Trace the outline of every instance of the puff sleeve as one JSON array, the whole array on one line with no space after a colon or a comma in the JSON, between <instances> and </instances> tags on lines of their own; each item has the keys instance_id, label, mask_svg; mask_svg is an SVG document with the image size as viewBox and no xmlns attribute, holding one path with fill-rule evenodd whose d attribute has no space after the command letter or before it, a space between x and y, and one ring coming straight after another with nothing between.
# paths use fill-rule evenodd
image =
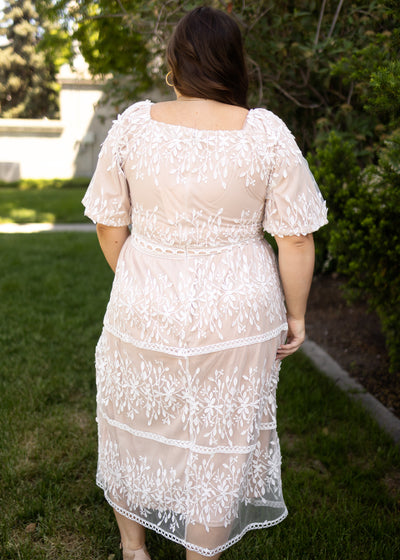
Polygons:
<instances>
[{"instance_id":1,"label":"puff sleeve","mask_svg":"<svg viewBox=\"0 0 400 560\"><path fill-rule=\"evenodd\" d=\"M269 126L274 130L276 155L274 165L266 195L265 210L263 225L264 230L274 236L306 235L317 230L327 223L327 208L324 200L306 161L296 143L295 139L286 126L278 117L274 116Z\"/></svg>"},{"instance_id":2,"label":"puff sleeve","mask_svg":"<svg viewBox=\"0 0 400 560\"><path fill-rule=\"evenodd\" d=\"M100 223L105 225L119 227L131 224L131 204L128 183L123 170L121 153L122 155L124 144L124 115L121 115L113 124L109 131L100 151L96 168L88 188L82 201L85 208L84 214L90 218L94 223Z\"/></svg>"}]
</instances>

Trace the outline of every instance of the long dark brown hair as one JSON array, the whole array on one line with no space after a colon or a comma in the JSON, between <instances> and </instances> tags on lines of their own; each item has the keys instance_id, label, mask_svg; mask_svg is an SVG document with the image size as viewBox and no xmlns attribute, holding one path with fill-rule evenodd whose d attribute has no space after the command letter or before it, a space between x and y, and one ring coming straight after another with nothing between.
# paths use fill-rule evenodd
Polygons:
<instances>
[{"instance_id":1,"label":"long dark brown hair","mask_svg":"<svg viewBox=\"0 0 400 560\"><path fill-rule=\"evenodd\" d=\"M172 81L175 87L182 95L210 99L224 103L247 108L248 76L245 60L241 33L237 24L228 14L210 7L199 7L186 14L179 22L174 30L167 47L167 61L172 74Z\"/></svg>"}]
</instances>

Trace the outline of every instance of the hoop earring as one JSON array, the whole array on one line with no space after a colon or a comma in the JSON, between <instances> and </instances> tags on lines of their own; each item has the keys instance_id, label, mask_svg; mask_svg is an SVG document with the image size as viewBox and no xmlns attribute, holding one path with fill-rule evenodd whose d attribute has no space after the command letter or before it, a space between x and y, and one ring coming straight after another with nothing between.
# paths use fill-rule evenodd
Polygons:
<instances>
[{"instance_id":1,"label":"hoop earring","mask_svg":"<svg viewBox=\"0 0 400 560\"><path fill-rule=\"evenodd\" d=\"M171 74L172 76L172 71L169 71L166 76L165 78L166 84L170 87L174 87L174 83L169 83L168 79Z\"/></svg>"}]
</instances>

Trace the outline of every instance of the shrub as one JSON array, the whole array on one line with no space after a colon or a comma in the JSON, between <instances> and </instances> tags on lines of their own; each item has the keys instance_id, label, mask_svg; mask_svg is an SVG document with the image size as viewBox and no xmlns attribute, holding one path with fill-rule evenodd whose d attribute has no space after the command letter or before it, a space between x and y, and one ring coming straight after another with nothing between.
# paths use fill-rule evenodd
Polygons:
<instances>
[{"instance_id":1,"label":"shrub","mask_svg":"<svg viewBox=\"0 0 400 560\"><path fill-rule=\"evenodd\" d=\"M90 178L84 177L75 177L68 179L21 179L17 181L11 182L0 181L0 187L15 188L21 190L38 190L60 188L87 188Z\"/></svg>"},{"instance_id":2,"label":"shrub","mask_svg":"<svg viewBox=\"0 0 400 560\"><path fill-rule=\"evenodd\" d=\"M317 147L314 155L308 155L309 164L324 197L327 201L329 224L315 234L316 258L316 272L328 271L335 268L335 264L329 251L329 241L338 219L342 217L344 209L349 198L354 196L357 190L360 179L360 170L357 161L354 144L334 130L327 137L325 142Z\"/></svg>"},{"instance_id":3,"label":"shrub","mask_svg":"<svg viewBox=\"0 0 400 560\"><path fill-rule=\"evenodd\" d=\"M386 339L391 365L392 374L400 372L400 346L397 331L400 320L400 175L400 130L396 130L391 136L380 151L378 164L367 169L355 192L345 202L342 216L338 216L335 226L331 231L329 249L337 260L337 270L348 277L348 294L353 297L364 297L372 308L378 312Z\"/></svg>"}]
</instances>

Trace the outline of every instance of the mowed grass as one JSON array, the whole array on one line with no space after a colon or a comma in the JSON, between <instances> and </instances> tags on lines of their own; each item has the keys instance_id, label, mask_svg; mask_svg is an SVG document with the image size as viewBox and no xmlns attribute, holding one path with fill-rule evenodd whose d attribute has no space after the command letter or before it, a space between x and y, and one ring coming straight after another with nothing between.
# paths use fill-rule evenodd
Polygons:
<instances>
[{"instance_id":1,"label":"mowed grass","mask_svg":"<svg viewBox=\"0 0 400 560\"><path fill-rule=\"evenodd\" d=\"M96 448L94 351L113 278L98 248L95 235L91 233L46 233L42 234L0 236L0 478L0 559L120 560L118 532L110 508L95 485ZM398 451L363 410L344 395L299 353L284 363L278 394L278 423L283 455L283 485L290 516L277 527L251 532L222 556L222 560L320 560L394 560L400 558L400 460ZM148 542L153 560L184 560L183 548L149 531Z\"/></svg>"},{"instance_id":2,"label":"mowed grass","mask_svg":"<svg viewBox=\"0 0 400 560\"><path fill-rule=\"evenodd\" d=\"M81 201L85 192L85 188L47 188L42 190L34 189L22 190L15 188L2 187L0 190L0 223L39 223L44 222L57 223L78 223L88 221L83 215L83 208Z\"/></svg>"}]
</instances>

